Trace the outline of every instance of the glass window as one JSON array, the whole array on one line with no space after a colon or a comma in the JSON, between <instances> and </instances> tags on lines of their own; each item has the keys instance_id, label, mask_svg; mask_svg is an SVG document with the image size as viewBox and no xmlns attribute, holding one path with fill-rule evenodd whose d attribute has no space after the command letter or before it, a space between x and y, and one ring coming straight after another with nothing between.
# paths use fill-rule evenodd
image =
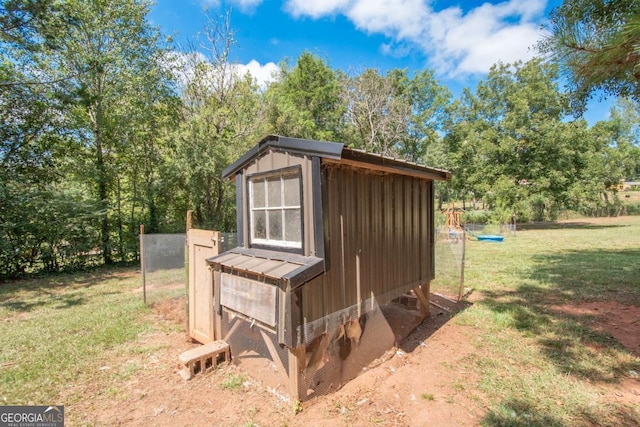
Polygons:
<instances>
[{"instance_id":1,"label":"glass window","mask_svg":"<svg viewBox=\"0 0 640 427\"><path fill-rule=\"evenodd\" d=\"M298 170L291 170L277 174L270 174L250 178L249 185L251 244L292 248L302 248L301 184Z\"/></svg>"}]
</instances>

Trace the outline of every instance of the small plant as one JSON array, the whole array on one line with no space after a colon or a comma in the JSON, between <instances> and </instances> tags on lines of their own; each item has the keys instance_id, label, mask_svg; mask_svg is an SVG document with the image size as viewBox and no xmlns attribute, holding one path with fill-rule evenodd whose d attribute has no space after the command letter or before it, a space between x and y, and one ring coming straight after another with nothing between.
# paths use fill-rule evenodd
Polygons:
<instances>
[{"instance_id":1,"label":"small plant","mask_svg":"<svg viewBox=\"0 0 640 427\"><path fill-rule=\"evenodd\" d=\"M422 393L421 398L428 401L434 401L435 399L434 395L430 393Z\"/></svg>"},{"instance_id":2,"label":"small plant","mask_svg":"<svg viewBox=\"0 0 640 427\"><path fill-rule=\"evenodd\" d=\"M229 390L237 390L241 389L245 380L244 376L237 374L229 374L225 380L221 384L221 388Z\"/></svg>"},{"instance_id":3,"label":"small plant","mask_svg":"<svg viewBox=\"0 0 640 427\"><path fill-rule=\"evenodd\" d=\"M294 403L293 407L294 415L296 415L302 412L303 411L303 407L301 402L298 398Z\"/></svg>"}]
</instances>

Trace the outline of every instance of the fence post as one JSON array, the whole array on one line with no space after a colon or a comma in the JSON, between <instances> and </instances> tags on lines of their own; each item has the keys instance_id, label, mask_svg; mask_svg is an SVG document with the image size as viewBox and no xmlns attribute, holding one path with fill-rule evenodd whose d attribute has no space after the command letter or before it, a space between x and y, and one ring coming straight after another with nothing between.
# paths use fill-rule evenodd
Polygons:
<instances>
[{"instance_id":1,"label":"fence post","mask_svg":"<svg viewBox=\"0 0 640 427\"><path fill-rule=\"evenodd\" d=\"M458 297L458 301L461 301L463 299L464 291L464 277L465 263L466 241L466 225L464 230L462 232L462 247L461 264L460 268L461 270L460 279L460 283Z\"/></svg>"},{"instance_id":2,"label":"fence post","mask_svg":"<svg viewBox=\"0 0 640 427\"><path fill-rule=\"evenodd\" d=\"M141 270L143 293L143 301L146 306L146 279L144 249L144 224L140 224L140 232L139 236L140 244L140 256Z\"/></svg>"},{"instance_id":3,"label":"fence post","mask_svg":"<svg viewBox=\"0 0 640 427\"><path fill-rule=\"evenodd\" d=\"M190 313L189 306L190 285L189 283L190 279L189 262L189 231L192 227L192 217L193 211L188 209L186 219L185 244L185 264L186 286L185 318L185 330L189 336L189 327L190 323L189 314Z\"/></svg>"}]
</instances>

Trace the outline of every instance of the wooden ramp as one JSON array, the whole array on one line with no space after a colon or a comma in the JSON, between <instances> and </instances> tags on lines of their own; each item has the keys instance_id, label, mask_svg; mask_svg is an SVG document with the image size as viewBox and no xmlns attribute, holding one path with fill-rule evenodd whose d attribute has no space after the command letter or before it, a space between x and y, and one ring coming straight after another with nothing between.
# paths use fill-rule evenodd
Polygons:
<instances>
[{"instance_id":1,"label":"wooden ramp","mask_svg":"<svg viewBox=\"0 0 640 427\"><path fill-rule=\"evenodd\" d=\"M182 370L178 373L186 380L192 379L195 375L213 370L221 363L230 362L230 351L229 344L223 341L214 341L184 352L179 356L180 362L184 365Z\"/></svg>"}]
</instances>

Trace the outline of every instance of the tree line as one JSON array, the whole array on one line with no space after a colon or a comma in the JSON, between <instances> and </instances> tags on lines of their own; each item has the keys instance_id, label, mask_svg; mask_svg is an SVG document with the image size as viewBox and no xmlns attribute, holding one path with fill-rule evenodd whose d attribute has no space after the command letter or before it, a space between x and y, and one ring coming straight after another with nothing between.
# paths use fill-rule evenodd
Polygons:
<instances>
[{"instance_id":1,"label":"tree line","mask_svg":"<svg viewBox=\"0 0 640 427\"><path fill-rule=\"evenodd\" d=\"M364 70L349 73L331 66L329 60L306 51L292 64L284 60L266 88L232 64L233 34L229 16L211 19L190 48L177 48L146 20L152 3L144 0L5 0L0 3L0 277L13 277L40 271L50 272L137 260L139 223L150 233L184 231L185 212L192 208L197 226L231 232L235 229L235 192L231 183L221 180L222 170L266 134L343 142L352 147L452 170L455 179L437 188L440 203L453 199L489 207L496 218L518 215L523 220L552 219L567 208L589 215L610 215L622 209L614 189L620 179L640 176L640 108L629 83L608 119L589 127L585 120L572 116L590 93L583 87L564 93L559 86L567 68L559 61L537 58L525 63L496 64L485 78L455 99L430 70ZM540 49L555 53L559 48L550 37Z\"/></svg>"}]
</instances>

